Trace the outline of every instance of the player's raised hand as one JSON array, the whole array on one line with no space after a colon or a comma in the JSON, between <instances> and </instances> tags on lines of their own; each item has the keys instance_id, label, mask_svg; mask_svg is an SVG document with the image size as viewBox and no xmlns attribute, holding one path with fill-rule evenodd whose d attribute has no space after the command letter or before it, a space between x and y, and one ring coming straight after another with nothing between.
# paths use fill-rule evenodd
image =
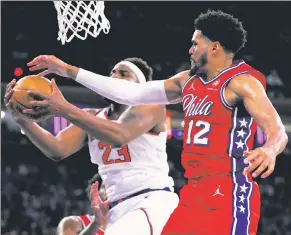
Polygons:
<instances>
[{"instance_id":1,"label":"player's raised hand","mask_svg":"<svg viewBox=\"0 0 291 235\"><path fill-rule=\"evenodd\" d=\"M56 84L54 79L52 79L51 82L52 89L52 93L49 95L45 95L36 91L29 91L29 95L35 99L38 99L30 101L30 104L34 107L39 107L38 111L41 111L40 110L48 115L58 115L62 116L64 108L69 104L65 99ZM24 108L23 113L30 114L34 114L34 109L25 109Z\"/></svg>"},{"instance_id":2,"label":"player's raised hand","mask_svg":"<svg viewBox=\"0 0 291 235\"><path fill-rule=\"evenodd\" d=\"M39 69L46 69L40 73L39 74L40 76L44 76L52 73L57 74L61 76L67 77L68 76L67 72L68 68L68 64L67 64L61 60L56 57L52 55L41 55L36 57L30 62L26 64L31 67L28 69L31 71L41 70Z\"/></svg>"},{"instance_id":3,"label":"player's raised hand","mask_svg":"<svg viewBox=\"0 0 291 235\"><path fill-rule=\"evenodd\" d=\"M245 160L244 158L244 164L251 163L244 171L244 174L253 172L251 176L255 177L259 176L263 171L267 169L267 171L263 174L262 174L261 178L265 178L269 176L274 170L276 161L276 157L277 155L273 148L260 147L248 152L244 152L246 156Z\"/></svg>"},{"instance_id":4,"label":"player's raised hand","mask_svg":"<svg viewBox=\"0 0 291 235\"><path fill-rule=\"evenodd\" d=\"M98 181L94 182L91 187L90 194L91 206L95 216L95 222L99 224L99 226L106 224L106 221L109 208L109 202L107 201L102 201L99 194L98 189Z\"/></svg>"}]
</instances>

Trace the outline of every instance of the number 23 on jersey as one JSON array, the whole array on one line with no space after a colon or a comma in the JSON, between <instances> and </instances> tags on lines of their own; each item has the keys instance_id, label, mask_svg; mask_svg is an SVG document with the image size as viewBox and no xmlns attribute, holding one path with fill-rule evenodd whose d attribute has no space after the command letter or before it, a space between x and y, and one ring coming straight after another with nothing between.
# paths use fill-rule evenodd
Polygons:
<instances>
[{"instance_id":1,"label":"number 23 on jersey","mask_svg":"<svg viewBox=\"0 0 291 235\"><path fill-rule=\"evenodd\" d=\"M106 143L102 142L100 142L99 141L98 146L101 151L102 149L104 150L102 158L104 165L108 165L116 163L122 163L131 162L131 159L128 148L128 145L126 145L121 148L116 149L112 149L110 145ZM111 153L113 152L111 151L117 151L117 154L119 158L115 159L112 159Z\"/></svg>"}]
</instances>

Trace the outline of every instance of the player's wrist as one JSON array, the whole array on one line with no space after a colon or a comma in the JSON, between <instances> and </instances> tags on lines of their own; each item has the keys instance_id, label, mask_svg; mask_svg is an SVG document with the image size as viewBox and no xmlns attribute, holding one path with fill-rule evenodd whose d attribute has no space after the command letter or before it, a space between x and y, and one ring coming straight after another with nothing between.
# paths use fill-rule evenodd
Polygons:
<instances>
[{"instance_id":1,"label":"player's wrist","mask_svg":"<svg viewBox=\"0 0 291 235\"><path fill-rule=\"evenodd\" d=\"M13 116L13 119L19 126L25 128L23 127L28 127L29 123L30 124L34 122L32 120L28 120L23 118Z\"/></svg>"},{"instance_id":2,"label":"player's wrist","mask_svg":"<svg viewBox=\"0 0 291 235\"><path fill-rule=\"evenodd\" d=\"M264 151L265 152L270 156L277 156L279 153L278 148L276 146L272 145L268 146L264 146L262 147Z\"/></svg>"},{"instance_id":3,"label":"player's wrist","mask_svg":"<svg viewBox=\"0 0 291 235\"><path fill-rule=\"evenodd\" d=\"M69 115L76 107L67 101L65 100L64 102L60 103L56 106L54 110L51 111L51 114L54 115L61 116L65 118L69 118L70 115Z\"/></svg>"},{"instance_id":4,"label":"player's wrist","mask_svg":"<svg viewBox=\"0 0 291 235\"><path fill-rule=\"evenodd\" d=\"M78 73L80 69L77 67L73 66L69 64L66 64L66 69L65 67L67 77L72 78L74 80L76 80Z\"/></svg>"},{"instance_id":5,"label":"player's wrist","mask_svg":"<svg viewBox=\"0 0 291 235\"><path fill-rule=\"evenodd\" d=\"M100 220L99 222L98 219L97 220L96 215L95 217L91 222L91 226L95 228L96 229L100 228L101 226Z\"/></svg>"}]
</instances>

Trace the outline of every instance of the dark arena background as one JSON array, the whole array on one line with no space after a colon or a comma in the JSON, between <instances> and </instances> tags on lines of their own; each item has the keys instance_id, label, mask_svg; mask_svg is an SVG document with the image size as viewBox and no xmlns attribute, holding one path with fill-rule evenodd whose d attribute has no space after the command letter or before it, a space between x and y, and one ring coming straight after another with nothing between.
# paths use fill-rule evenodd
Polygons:
<instances>
[{"instance_id":1,"label":"dark arena background","mask_svg":"<svg viewBox=\"0 0 291 235\"><path fill-rule=\"evenodd\" d=\"M55 234L56 227L61 218L68 215L78 215L90 212L90 204L85 192L87 182L97 170L97 166L90 163L88 148L86 147L66 160L56 163L45 157L29 140L21 131L5 108L3 101L6 85L10 80L30 74L26 63L36 56L42 54L52 54L71 64L102 74L107 75L114 64L126 57L140 57L147 61L154 69L154 80L165 79L178 72L190 67L188 50L191 45L194 18L208 9L220 9L232 14L241 19L248 33L248 43L238 56L266 75L268 87L267 93L282 119L290 139L291 123L291 2L127 2L105 2L105 14L110 21L111 27L109 34L102 33L96 38L89 37L84 41L74 38L70 43L63 45L57 39L58 28L56 11L52 2L11 2L1 1L1 138L1 234L10 235L44 235ZM273 174L265 180L258 179L262 198L261 217L258 235L291 235L291 145L289 140L286 150L278 157L276 168ZM177 193L185 181L180 161L183 131L182 105L168 105L168 124L170 128L167 149L171 173L175 180L175 189ZM79 107L97 107L98 96L74 81L54 76L66 99ZM54 117L39 124L55 134L69 124L65 119ZM256 146L264 144L264 135L259 128L257 132Z\"/></svg>"}]
</instances>

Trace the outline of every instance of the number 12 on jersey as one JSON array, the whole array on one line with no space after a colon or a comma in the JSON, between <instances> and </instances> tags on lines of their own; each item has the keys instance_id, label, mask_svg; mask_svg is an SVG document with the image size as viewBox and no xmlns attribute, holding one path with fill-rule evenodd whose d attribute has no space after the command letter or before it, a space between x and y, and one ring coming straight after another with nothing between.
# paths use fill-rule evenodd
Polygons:
<instances>
[{"instance_id":1,"label":"number 12 on jersey","mask_svg":"<svg viewBox=\"0 0 291 235\"><path fill-rule=\"evenodd\" d=\"M211 127L209 123L204 121L199 120L196 122L193 121L195 120L191 120L189 123L189 128L188 128L186 144L189 145L193 143L195 145L208 145L209 141L209 139L205 136L207 136L211 129ZM195 132L193 140L191 140L193 131ZM197 131L198 128L198 133Z\"/></svg>"}]
</instances>

